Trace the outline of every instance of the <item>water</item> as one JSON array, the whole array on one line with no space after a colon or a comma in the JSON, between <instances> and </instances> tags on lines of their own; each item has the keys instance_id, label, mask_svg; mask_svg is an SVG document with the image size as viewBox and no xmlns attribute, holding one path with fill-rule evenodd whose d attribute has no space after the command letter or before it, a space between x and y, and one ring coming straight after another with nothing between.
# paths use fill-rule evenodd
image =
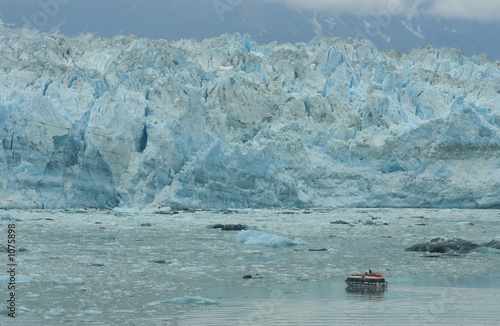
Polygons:
<instances>
[{"instance_id":1,"label":"water","mask_svg":"<svg viewBox=\"0 0 500 326\"><path fill-rule=\"evenodd\" d=\"M500 297L500 255L495 252L426 257L422 253L404 252L405 247L437 237L458 237L478 243L500 239L500 211L490 210L345 209L300 211L250 210L229 214L202 211L172 215L93 211L82 213L58 211L0 212L1 222L0 243L7 244L7 224L16 224L16 245L27 250L17 253L16 320L9 318L5 309L0 308L0 324L41 325L353 325L495 325L500 318L496 303ZM274 248L242 244L232 240L236 232L216 230L206 227L215 223L243 223L253 229L290 238L302 244L292 247ZM370 269L382 273L389 283L388 290L380 293L354 293L346 291L344 279L351 273ZM177 304L164 301L184 296L208 298L219 304ZM7 282L0 282L2 301L7 299ZM7 252L1 251L0 264L7 267ZM330 224L338 219L351 224ZM253 279L244 279L243 275L253 275ZM312 251L308 249L328 249L328 251Z\"/></svg>"},{"instance_id":2,"label":"water","mask_svg":"<svg viewBox=\"0 0 500 326\"><path fill-rule=\"evenodd\" d=\"M213 307L197 309L188 313L179 325L220 325L222 320L232 325L431 325L496 325L499 317L496 303L500 294L498 283L496 288L489 288L490 284L483 278L479 278L479 282L446 279L432 280L424 278L416 281L409 279L393 279L388 290L381 292L348 292L343 282L336 281L324 282L306 282L296 286L294 291L288 291L284 288L264 291L243 291L238 295L228 295L235 290L224 289L225 299L221 301L220 307Z\"/></svg>"}]
</instances>

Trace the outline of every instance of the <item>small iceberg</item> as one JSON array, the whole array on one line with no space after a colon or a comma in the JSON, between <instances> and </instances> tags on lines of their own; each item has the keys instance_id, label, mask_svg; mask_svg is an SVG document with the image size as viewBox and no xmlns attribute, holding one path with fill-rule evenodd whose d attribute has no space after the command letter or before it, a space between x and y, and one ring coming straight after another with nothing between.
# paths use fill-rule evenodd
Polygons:
<instances>
[{"instance_id":1,"label":"small iceberg","mask_svg":"<svg viewBox=\"0 0 500 326\"><path fill-rule=\"evenodd\" d=\"M500 254L500 249L493 248L485 246L482 246L478 248L471 251L474 252L484 254Z\"/></svg>"},{"instance_id":2,"label":"small iceberg","mask_svg":"<svg viewBox=\"0 0 500 326\"><path fill-rule=\"evenodd\" d=\"M47 313L48 315L55 316L62 316L66 314L66 310L62 308L51 308Z\"/></svg>"},{"instance_id":3,"label":"small iceberg","mask_svg":"<svg viewBox=\"0 0 500 326\"><path fill-rule=\"evenodd\" d=\"M267 246L276 248L281 247L293 246L298 244L298 242L293 241L287 238L275 235L269 234L264 233L252 230L243 230L236 234L233 239L234 241L246 244L259 245Z\"/></svg>"},{"instance_id":4,"label":"small iceberg","mask_svg":"<svg viewBox=\"0 0 500 326\"><path fill-rule=\"evenodd\" d=\"M111 210L114 213L130 214L134 214L139 212L140 210L138 207L134 207L130 208L126 206L122 206L124 207L116 207Z\"/></svg>"},{"instance_id":5,"label":"small iceberg","mask_svg":"<svg viewBox=\"0 0 500 326\"><path fill-rule=\"evenodd\" d=\"M82 278L78 278L67 277L60 279L52 279L53 284L60 285L81 285L85 284L84 280Z\"/></svg>"},{"instance_id":6,"label":"small iceberg","mask_svg":"<svg viewBox=\"0 0 500 326\"><path fill-rule=\"evenodd\" d=\"M183 297L179 297L162 301L164 303L185 304L218 304L217 300L213 300L201 297L202 296L190 297L185 296Z\"/></svg>"},{"instance_id":7,"label":"small iceberg","mask_svg":"<svg viewBox=\"0 0 500 326\"><path fill-rule=\"evenodd\" d=\"M15 282L20 283L29 283L33 282L33 279L30 277L23 275L16 275L15 278ZM0 283L8 283L12 281L10 275L4 275L0 276Z\"/></svg>"}]
</instances>

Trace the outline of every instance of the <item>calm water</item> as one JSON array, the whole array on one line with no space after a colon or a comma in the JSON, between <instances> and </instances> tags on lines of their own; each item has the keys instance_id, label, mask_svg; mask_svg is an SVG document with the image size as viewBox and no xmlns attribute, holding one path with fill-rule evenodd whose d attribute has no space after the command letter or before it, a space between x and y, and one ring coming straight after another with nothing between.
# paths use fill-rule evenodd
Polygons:
<instances>
[{"instance_id":1,"label":"calm water","mask_svg":"<svg viewBox=\"0 0 500 326\"><path fill-rule=\"evenodd\" d=\"M272 289L249 289L234 294L234 289L225 288L205 291L207 296L221 296L220 305L194 309L187 313L178 325L392 325L497 325L500 320L500 312L498 306L500 291L498 279L499 275L490 275L474 279L391 279L388 289L382 292L348 292L344 283L339 281L325 282L306 282L298 284L290 289L282 287Z\"/></svg>"},{"instance_id":2,"label":"calm water","mask_svg":"<svg viewBox=\"0 0 500 326\"><path fill-rule=\"evenodd\" d=\"M16 254L16 320L7 317L7 310L0 305L0 325L238 325L498 325L500 318L500 250L434 257L403 250L408 246L438 237L456 237L479 243L500 239L500 210L346 209L339 210L284 211L276 210L248 210L230 214L214 212L181 212L175 215L148 214L135 211L84 211L77 212L54 211L0 211L0 244L6 245L8 224L16 224L16 245L19 250ZM240 243L234 240L236 232L207 228L214 223L242 223L259 232L286 237L297 242L297 246L275 247ZM364 271L370 268L384 275L389 283L388 290L381 293L346 292L344 280L350 273ZM179 304L177 297L205 298L218 304ZM0 272L0 300L6 303L8 278L6 272ZM7 271L7 253L4 249L0 254L1 270ZM249 274L260 277L247 280L242 277ZM341 220L349 224L330 223Z\"/></svg>"}]
</instances>

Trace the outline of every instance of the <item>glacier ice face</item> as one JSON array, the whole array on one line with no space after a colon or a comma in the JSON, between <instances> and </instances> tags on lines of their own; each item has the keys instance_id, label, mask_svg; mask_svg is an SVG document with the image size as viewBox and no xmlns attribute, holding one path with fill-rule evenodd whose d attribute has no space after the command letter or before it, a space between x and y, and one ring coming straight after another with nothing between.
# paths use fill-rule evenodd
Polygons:
<instances>
[{"instance_id":1,"label":"glacier ice face","mask_svg":"<svg viewBox=\"0 0 500 326\"><path fill-rule=\"evenodd\" d=\"M370 42L347 39L319 38L308 43L260 45L250 38L236 34L201 41L185 40L171 42L121 37L113 39L91 38L74 39L55 35L5 36L0 38L0 202L2 208L131 207L310 207L314 206L351 207L500 207L500 64L479 56L469 58L456 49L419 48L406 55L395 52L377 51Z\"/></svg>"}]
</instances>

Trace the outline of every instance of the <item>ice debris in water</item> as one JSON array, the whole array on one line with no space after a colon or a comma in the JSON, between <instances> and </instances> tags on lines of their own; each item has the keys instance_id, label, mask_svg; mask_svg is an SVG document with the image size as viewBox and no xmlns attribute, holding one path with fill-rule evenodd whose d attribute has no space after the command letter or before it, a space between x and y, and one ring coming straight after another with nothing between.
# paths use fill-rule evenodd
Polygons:
<instances>
[{"instance_id":1,"label":"ice debris in water","mask_svg":"<svg viewBox=\"0 0 500 326\"><path fill-rule=\"evenodd\" d=\"M164 303L185 304L218 304L218 301L201 297L202 296L198 296L192 297L185 296L183 297L179 297L162 301Z\"/></svg>"},{"instance_id":2,"label":"ice debris in water","mask_svg":"<svg viewBox=\"0 0 500 326\"><path fill-rule=\"evenodd\" d=\"M477 252L480 253L500 253L500 243L495 240L485 243L481 245L462 239L456 238L449 239L441 238L436 238L427 242L415 244L405 249L405 251L425 252L434 253L456 253L454 252L463 253Z\"/></svg>"},{"instance_id":3,"label":"ice debris in water","mask_svg":"<svg viewBox=\"0 0 500 326\"><path fill-rule=\"evenodd\" d=\"M66 310L62 308L52 308L46 313L49 315L55 316L60 315L64 315L66 314Z\"/></svg>"},{"instance_id":4,"label":"ice debris in water","mask_svg":"<svg viewBox=\"0 0 500 326\"><path fill-rule=\"evenodd\" d=\"M479 248L480 246L476 244L466 240L456 238L450 239L439 238L435 238L428 242L416 244L412 246L405 249L405 251L427 252L434 253L459 252L464 252Z\"/></svg>"},{"instance_id":5,"label":"ice debris in water","mask_svg":"<svg viewBox=\"0 0 500 326\"><path fill-rule=\"evenodd\" d=\"M67 278L56 279L52 279L53 284L62 285L82 285L84 284L84 280L82 278L78 278L66 277Z\"/></svg>"},{"instance_id":6,"label":"ice debris in water","mask_svg":"<svg viewBox=\"0 0 500 326\"><path fill-rule=\"evenodd\" d=\"M303 240L297 239L295 242L287 238L276 235L268 234L253 230L244 230L236 234L233 239L234 241L246 244L267 246L276 248L281 247L293 246L298 244Z\"/></svg>"},{"instance_id":7,"label":"ice debris in water","mask_svg":"<svg viewBox=\"0 0 500 326\"><path fill-rule=\"evenodd\" d=\"M483 254L500 254L500 250L498 249L493 248L484 246L476 249L472 250L472 252L475 252Z\"/></svg>"},{"instance_id":8,"label":"ice debris in water","mask_svg":"<svg viewBox=\"0 0 500 326\"><path fill-rule=\"evenodd\" d=\"M15 275L15 281L18 283L29 283L33 282L33 279L30 277L23 275ZM3 275L1 276L0 277L0 283L9 283L11 280L11 276L9 275Z\"/></svg>"}]
</instances>

